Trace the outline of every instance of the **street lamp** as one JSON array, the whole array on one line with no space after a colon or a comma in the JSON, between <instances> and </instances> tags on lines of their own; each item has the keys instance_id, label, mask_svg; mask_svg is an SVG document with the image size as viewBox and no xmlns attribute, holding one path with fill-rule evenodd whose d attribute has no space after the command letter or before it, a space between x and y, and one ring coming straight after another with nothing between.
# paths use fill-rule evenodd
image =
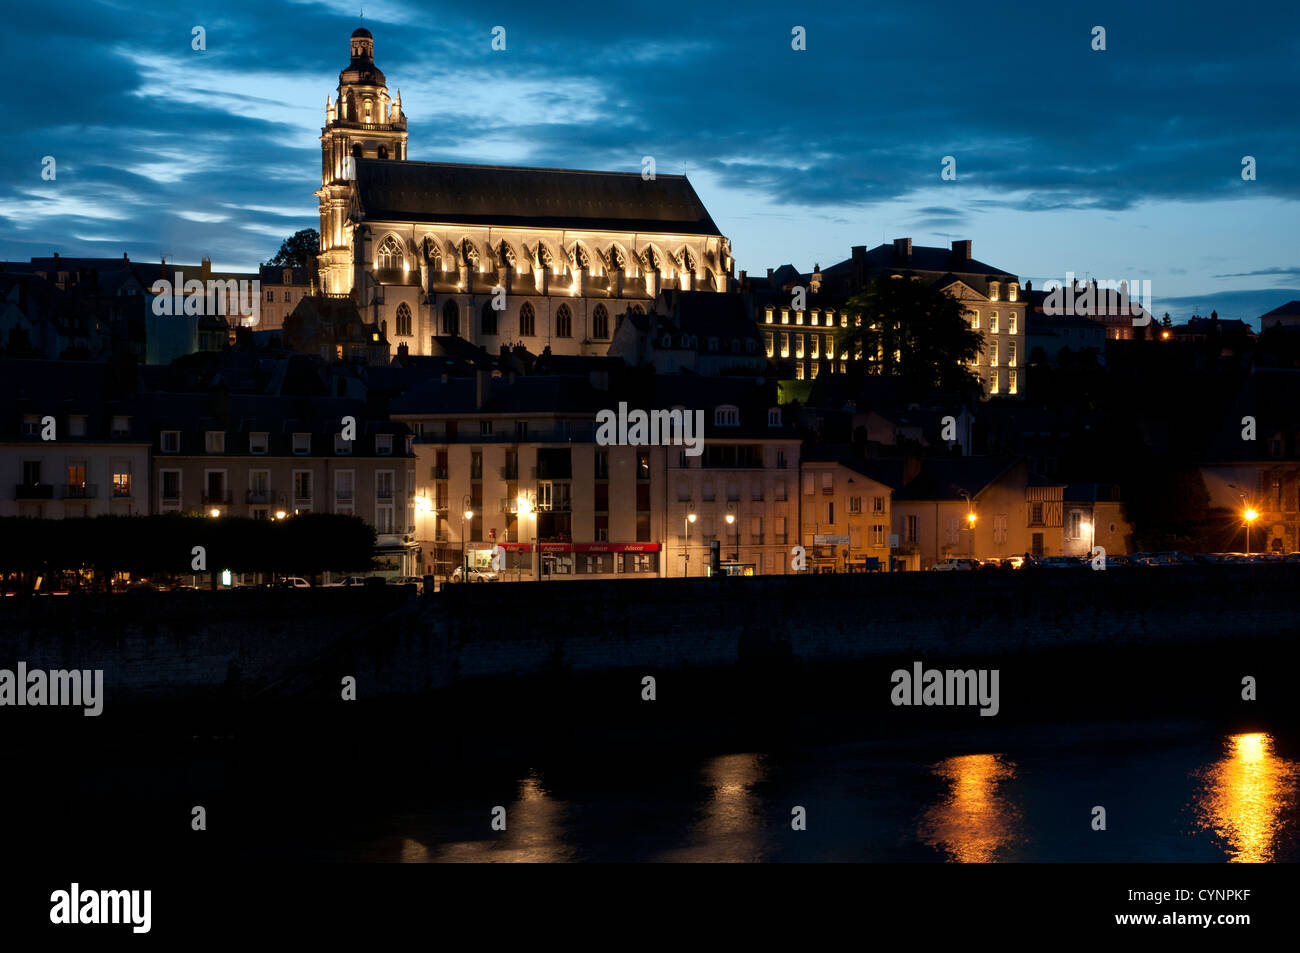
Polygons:
<instances>
[{"instance_id":1,"label":"street lamp","mask_svg":"<svg viewBox=\"0 0 1300 953\"><path fill-rule=\"evenodd\" d=\"M685 515L684 522L683 550L684 556L684 578L689 575L689 526L695 522L697 517L693 511Z\"/></svg>"},{"instance_id":2,"label":"street lamp","mask_svg":"<svg viewBox=\"0 0 1300 953\"><path fill-rule=\"evenodd\" d=\"M221 514L220 509L213 507L209 512L209 516L212 518L219 518Z\"/></svg>"},{"instance_id":3,"label":"street lamp","mask_svg":"<svg viewBox=\"0 0 1300 953\"><path fill-rule=\"evenodd\" d=\"M970 551L969 555L973 559L975 555L975 546L974 531L977 519L974 507L973 501L968 491L964 490L958 490L966 500L968 507L968 511L966 517L966 522L971 533L970 542Z\"/></svg>"},{"instance_id":4,"label":"street lamp","mask_svg":"<svg viewBox=\"0 0 1300 953\"><path fill-rule=\"evenodd\" d=\"M471 527L474 514L472 507L470 496L467 494L463 496L463 505L465 508L462 515L461 529L462 547L462 582L469 582L468 571L467 552L465 530L465 520L471 521Z\"/></svg>"},{"instance_id":5,"label":"street lamp","mask_svg":"<svg viewBox=\"0 0 1300 953\"><path fill-rule=\"evenodd\" d=\"M525 517L536 518L536 508L533 500L529 494L521 494L517 496L516 503L517 513L519 517ZM534 528L533 538L534 544L538 549L538 565L540 568L540 548L537 538L536 531ZM517 567L517 582L521 571L521 567ZM531 557L529 562L532 563Z\"/></svg>"},{"instance_id":6,"label":"street lamp","mask_svg":"<svg viewBox=\"0 0 1300 953\"><path fill-rule=\"evenodd\" d=\"M1248 506L1243 515L1246 527L1246 554L1251 555L1250 538L1250 527L1259 517L1258 511L1253 508Z\"/></svg>"},{"instance_id":7,"label":"street lamp","mask_svg":"<svg viewBox=\"0 0 1300 953\"><path fill-rule=\"evenodd\" d=\"M725 520L730 528L735 522L735 514L728 512L725 517ZM735 534L735 540L736 550L733 554L733 562L738 563L739 561L738 546L738 534Z\"/></svg>"},{"instance_id":8,"label":"street lamp","mask_svg":"<svg viewBox=\"0 0 1300 953\"><path fill-rule=\"evenodd\" d=\"M282 509L276 511L274 515L276 520L282 520L286 519L287 515L286 511Z\"/></svg>"}]
</instances>

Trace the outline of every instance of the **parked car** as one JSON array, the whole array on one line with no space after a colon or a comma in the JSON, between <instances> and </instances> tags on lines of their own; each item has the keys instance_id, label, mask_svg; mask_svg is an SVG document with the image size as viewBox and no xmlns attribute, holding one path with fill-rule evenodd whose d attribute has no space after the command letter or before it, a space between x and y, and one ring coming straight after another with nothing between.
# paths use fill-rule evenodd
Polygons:
<instances>
[{"instance_id":1,"label":"parked car","mask_svg":"<svg viewBox=\"0 0 1300 953\"><path fill-rule=\"evenodd\" d=\"M932 569L936 571L970 571L980 568L980 561L974 558L962 557L949 557L933 565Z\"/></svg>"},{"instance_id":2,"label":"parked car","mask_svg":"<svg viewBox=\"0 0 1300 953\"><path fill-rule=\"evenodd\" d=\"M282 578L279 584L281 588L311 588L310 584L305 578L294 576L290 576Z\"/></svg>"},{"instance_id":3,"label":"parked car","mask_svg":"<svg viewBox=\"0 0 1300 953\"><path fill-rule=\"evenodd\" d=\"M472 582L494 582L498 581L498 575L494 572L470 567L467 581ZM462 581L464 573L464 566L458 566L452 573L450 581L454 583L458 583Z\"/></svg>"},{"instance_id":4,"label":"parked car","mask_svg":"<svg viewBox=\"0 0 1300 953\"><path fill-rule=\"evenodd\" d=\"M397 577L390 581L392 585L408 585L416 587L416 593L419 594L423 592L423 578L416 576L408 576L404 577Z\"/></svg>"}]
</instances>

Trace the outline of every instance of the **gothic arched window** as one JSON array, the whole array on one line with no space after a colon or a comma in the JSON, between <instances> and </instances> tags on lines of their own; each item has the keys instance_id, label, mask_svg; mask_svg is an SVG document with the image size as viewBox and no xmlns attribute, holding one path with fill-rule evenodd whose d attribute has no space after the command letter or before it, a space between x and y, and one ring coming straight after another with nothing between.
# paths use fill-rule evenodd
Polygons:
<instances>
[{"instance_id":1,"label":"gothic arched window","mask_svg":"<svg viewBox=\"0 0 1300 953\"><path fill-rule=\"evenodd\" d=\"M593 337L597 339L604 339L609 337L609 322L607 310L603 304L598 304L595 309L593 316Z\"/></svg>"},{"instance_id":2,"label":"gothic arched window","mask_svg":"<svg viewBox=\"0 0 1300 953\"><path fill-rule=\"evenodd\" d=\"M567 304L561 304L558 309L556 315L556 336L562 338L568 338L572 336L572 317L571 312Z\"/></svg>"},{"instance_id":3,"label":"gothic arched window","mask_svg":"<svg viewBox=\"0 0 1300 953\"><path fill-rule=\"evenodd\" d=\"M399 336L410 336L412 332L412 316L409 306L403 302L398 307L396 314L396 334Z\"/></svg>"},{"instance_id":4,"label":"gothic arched window","mask_svg":"<svg viewBox=\"0 0 1300 953\"><path fill-rule=\"evenodd\" d=\"M450 298L444 303L442 314L442 334L445 336L458 336L459 311L458 306L455 300Z\"/></svg>"},{"instance_id":5,"label":"gothic arched window","mask_svg":"<svg viewBox=\"0 0 1300 953\"><path fill-rule=\"evenodd\" d=\"M520 311L520 336L535 336L535 315L533 307L530 302L524 302Z\"/></svg>"},{"instance_id":6,"label":"gothic arched window","mask_svg":"<svg viewBox=\"0 0 1300 953\"><path fill-rule=\"evenodd\" d=\"M399 270L403 267L404 259L403 252L395 237L390 235L381 243L377 258L377 269L382 270Z\"/></svg>"},{"instance_id":7,"label":"gothic arched window","mask_svg":"<svg viewBox=\"0 0 1300 953\"><path fill-rule=\"evenodd\" d=\"M497 333L497 320L498 312L493 306L493 302L489 299L483 306L481 316L481 333L484 335L490 335L495 336Z\"/></svg>"}]
</instances>

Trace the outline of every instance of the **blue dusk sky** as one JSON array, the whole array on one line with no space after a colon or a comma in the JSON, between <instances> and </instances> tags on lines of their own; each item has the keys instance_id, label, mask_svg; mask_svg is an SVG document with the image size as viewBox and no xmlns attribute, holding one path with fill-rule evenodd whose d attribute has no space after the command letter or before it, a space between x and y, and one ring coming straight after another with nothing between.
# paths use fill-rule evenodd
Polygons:
<instances>
[{"instance_id":1,"label":"blue dusk sky","mask_svg":"<svg viewBox=\"0 0 1300 953\"><path fill-rule=\"evenodd\" d=\"M909 236L924 246L972 238L976 258L1041 284L1066 275L1151 280L1154 312L1182 320L1196 312L1249 319L1300 295L1300 108L1300 7L1292 2L1236 6L1201 2L971 3L931 0L896 3L599 4L435 4L380 0L364 3L364 23L375 35L376 59L408 115L411 159L639 171L643 155L654 156L660 173L686 172L745 269L756 274L788 262L803 270L844 260L851 248ZM5 146L0 159L0 259L52 254L193 262L208 254L220 269L251 270L299 227L318 227L319 133L362 6L349 0L148 4L59 1L6 6L0 45L8 79ZM44 156L56 157L57 180L41 179ZM195 25L206 29L206 51L190 49ZM956 181L940 179L944 156L955 158ZM506 51L492 51L494 26L506 28ZM795 26L806 30L806 51L790 48ZM1093 27L1105 27L1106 50L1093 51ZM1257 178L1242 180L1244 156L1255 157Z\"/></svg>"}]
</instances>

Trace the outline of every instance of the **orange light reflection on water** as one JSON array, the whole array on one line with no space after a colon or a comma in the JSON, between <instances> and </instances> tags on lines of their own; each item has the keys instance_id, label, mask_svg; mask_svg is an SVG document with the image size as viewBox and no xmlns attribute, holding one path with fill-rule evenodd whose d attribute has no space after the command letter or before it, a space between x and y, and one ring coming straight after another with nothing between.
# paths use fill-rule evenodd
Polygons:
<instances>
[{"instance_id":1,"label":"orange light reflection on water","mask_svg":"<svg viewBox=\"0 0 1300 953\"><path fill-rule=\"evenodd\" d=\"M999 789L1001 784L1017 777L1016 765L997 754L976 754L948 758L933 766L932 772L947 780L949 787L944 799L927 811L918 823L918 837L925 844L945 851L950 861L965 863L983 863L995 860L998 851L1020 840L1021 810Z\"/></svg>"},{"instance_id":2,"label":"orange light reflection on water","mask_svg":"<svg viewBox=\"0 0 1300 953\"><path fill-rule=\"evenodd\" d=\"M1284 810L1295 797L1298 764L1275 755L1272 735L1262 732L1233 735L1227 738L1225 757L1198 773L1203 786L1195 800L1198 827L1213 831L1223 843L1230 862L1243 863L1271 862L1274 858L1279 822Z\"/></svg>"}]
</instances>

